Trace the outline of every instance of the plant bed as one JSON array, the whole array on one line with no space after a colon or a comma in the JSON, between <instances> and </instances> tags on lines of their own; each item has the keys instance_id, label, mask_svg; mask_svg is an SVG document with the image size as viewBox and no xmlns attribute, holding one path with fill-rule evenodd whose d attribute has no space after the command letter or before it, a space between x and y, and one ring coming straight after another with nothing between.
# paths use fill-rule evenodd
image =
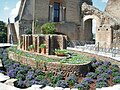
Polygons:
<instances>
[{"instance_id":1,"label":"plant bed","mask_svg":"<svg viewBox=\"0 0 120 90\"><path fill-rule=\"evenodd\" d=\"M11 78L13 77L18 79L16 87L22 88L26 88L29 87L34 84L42 85L46 85L54 87L59 86L57 87L70 88L79 88L81 90L95 90L97 88L113 86L113 85L120 84L120 67L119 69L118 65L110 63L109 61L103 61L92 59L91 66L94 70L90 70L85 76L78 75L77 76L75 72L72 72L67 75L64 76L64 75L60 67L64 68L66 69L70 67L64 66L65 64L68 65L70 64L66 63L63 63L63 67L61 64L59 64L59 68L57 70L58 73L48 70L50 71L46 71L46 69L52 66L53 64L50 59L49 61L48 59L49 63L52 63L51 66L48 66L48 63L44 62L40 62L45 66L44 70L36 68L32 68L27 65L24 65L19 63L15 61L10 60L12 59L4 58L6 59L1 59L3 63L6 70L6 74L10 76ZM32 56L27 54L29 57L30 59ZM60 63L60 62L53 63L56 65L56 63ZM55 66L53 66L53 69L55 69ZM74 64L77 65L79 64ZM84 73L84 70L83 71Z\"/></svg>"},{"instance_id":2,"label":"plant bed","mask_svg":"<svg viewBox=\"0 0 120 90\"><path fill-rule=\"evenodd\" d=\"M64 60L55 60L47 58L40 56L39 56L35 58L31 57L33 58L26 57L28 56L21 56L23 55L19 56L19 58L20 60L17 61L23 64L29 65L29 66L33 67L37 68L36 67L46 71L50 71L57 72L59 70L61 70L62 71L64 75L69 75L71 73L76 73L78 75L84 75L88 72L90 71L91 64L90 60L89 62L87 62L83 60L83 62L75 62L75 60L67 59L67 62L66 60L62 61ZM11 57L11 52L11 51L8 52L8 56L11 60L12 59L16 61L15 59L18 57L16 54L17 53L12 53L13 56L14 54L14 57ZM41 58L43 60L37 60ZM73 64L70 62L73 61ZM79 56L75 57L78 58L78 57ZM81 64L78 63L83 63Z\"/></svg>"}]
</instances>

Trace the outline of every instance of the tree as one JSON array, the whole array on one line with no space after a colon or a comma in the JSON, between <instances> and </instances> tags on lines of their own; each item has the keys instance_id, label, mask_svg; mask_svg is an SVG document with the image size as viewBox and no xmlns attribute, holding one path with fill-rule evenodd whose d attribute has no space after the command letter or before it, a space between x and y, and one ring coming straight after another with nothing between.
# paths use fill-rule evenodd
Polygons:
<instances>
[{"instance_id":1,"label":"tree","mask_svg":"<svg viewBox=\"0 0 120 90\"><path fill-rule=\"evenodd\" d=\"M6 24L2 21L0 21L0 43L6 43L7 41L7 29Z\"/></svg>"}]
</instances>

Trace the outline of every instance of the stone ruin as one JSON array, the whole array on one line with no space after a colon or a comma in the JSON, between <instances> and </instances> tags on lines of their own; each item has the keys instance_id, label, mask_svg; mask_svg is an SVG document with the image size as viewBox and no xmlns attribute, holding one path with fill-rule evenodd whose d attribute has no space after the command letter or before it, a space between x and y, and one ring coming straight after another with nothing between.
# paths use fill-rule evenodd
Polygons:
<instances>
[{"instance_id":1,"label":"stone ruin","mask_svg":"<svg viewBox=\"0 0 120 90\"><path fill-rule=\"evenodd\" d=\"M67 47L67 36L63 35L54 35L56 34L50 35L51 34L47 35L38 35L34 34L32 35L22 35L20 38L20 43L22 43L19 48L23 50L28 50L28 48L30 45L34 45L35 46L34 51L35 52L41 53L40 52L40 47L39 49L40 44L46 44L46 54L50 55L54 55L54 50L57 49L66 49Z\"/></svg>"},{"instance_id":2,"label":"stone ruin","mask_svg":"<svg viewBox=\"0 0 120 90\"><path fill-rule=\"evenodd\" d=\"M109 0L107 4L107 6L104 12L101 11L95 7L87 4L85 3L84 2L82 6L82 10L84 17L83 15L84 19L83 17L84 21L83 19L84 22L89 19L91 19L91 18L96 20L96 25L97 23L96 30L96 46L102 47L105 48L113 48L120 47L120 14L119 16L118 11L120 11L119 4L120 6L119 0Z\"/></svg>"}]
</instances>

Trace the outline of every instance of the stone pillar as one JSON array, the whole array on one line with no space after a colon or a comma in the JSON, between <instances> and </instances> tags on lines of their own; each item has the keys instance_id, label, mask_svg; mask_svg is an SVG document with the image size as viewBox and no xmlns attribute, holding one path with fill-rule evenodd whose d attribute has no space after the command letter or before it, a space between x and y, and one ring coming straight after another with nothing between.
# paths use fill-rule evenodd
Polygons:
<instances>
[{"instance_id":1,"label":"stone pillar","mask_svg":"<svg viewBox=\"0 0 120 90\"><path fill-rule=\"evenodd\" d=\"M62 15L63 14L62 11L62 6L60 4L60 14L59 21L62 21L63 20Z\"/></svg>"},{"instance_id":2,"label":"stone pillar","mask_svg":"<svg viewBox=\"0 0 120 90\"><path fill-rule=\"evenodd\" d=\"M54 21L54 7L52 7L52 21Z\"/></svg>"},{"instance_id":3,"label":"stone pillar","mask_svg":"<svg viewBox=\"0 0 120 90\"><path fill-rule=\"evenodd\" d=\"M23 35L21 35L20 38L20 49L23 49L23 44L24 38L23 40Z\"/></svg>"},{"instance_id":4,"label":"stone pillar","mask_svg":"<svg viewBox=\"0 0 120 90\"><path fill-rule=\"evenodd\" d=\"M25 35L25 50L28 50L28 40L29 36L27 35Z\"/></svg>"},{"instance_id":5,"label":"stone pillar","mask_svg":"<svg viewBox=\"0 0 120 90\"><path fill-rule=\"evenodd\" d=\"M25 50L25 35L22 35L23 39L23 41L22 50Z\"/></svg>"},{"instance_id":6,"label":"stone pillar","mask_svg":"<svg viewBox=\"0 0 120 90\"><path fill-rule=\"evenodd\" d=\"M32 45L33 43L32 39L32 35L28 35L28 46ZM28 50L28 47L27 48Z\"/></svg>"},{"instance_id":7,"label":"stone pillar","mask_svg":"<svg viewBox=\"0 0 120 90\"><path fill-rule=\"evenodd\" d=\"M63 7L63 8L62 12L63 10L62 17L62 21L65 21L65 11L66 7Z\"/></svg>"},{"instance_id":8,"label":"stone pillar","mask_svg":"<svg viewBox=\"0 0 120 90\"><path fill-rule=\"evenodd\" d=\"M49 5L50 9L49 13L50 21L51 23L53 19L52 18L52 13L53 9L52 11L53 5Z\"/></svg>"},{"instance_id":9,"label":"stone pillar","mask_svg":"<svg viewBox=\"0 0 120 90\"><path fill-rule=\"evenodd\" d=\"M40 47L39 49L40 41L40 36L38 36L37 39L37 52L40 53Z\"/></svg>"},{"instance_id":10,"label":"stone pillar","mask_svg":"<svg viewBox=\"0 0 120 90\"><path fill-rule=\"evenodd\" d=\"M32 35L33 41L33 45L35 46L34 51L37 52L37 35Z\"/></svg>"}]
</instances>

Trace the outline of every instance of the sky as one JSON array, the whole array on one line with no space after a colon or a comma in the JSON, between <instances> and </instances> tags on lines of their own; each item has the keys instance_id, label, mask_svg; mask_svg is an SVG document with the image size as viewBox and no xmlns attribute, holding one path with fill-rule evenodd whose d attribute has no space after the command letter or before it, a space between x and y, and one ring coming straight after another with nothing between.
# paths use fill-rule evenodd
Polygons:
<instances>
[{"instance_id":1,"label":"sky","mask_svg":"<svg viewBox=\"0 0 120 90\"><path fill-rule=\"evenodd\" d=\"M20 5L20 1L22 0L0 0L0 21L8 22L8 18L10 18L10 22L14 23L12 22L14 22L14 18L17 16L19 9ZM91 0L93 1L93 5L103 11L104 11L104 9L108 0Z\"/></svg>"}]
</instances>

